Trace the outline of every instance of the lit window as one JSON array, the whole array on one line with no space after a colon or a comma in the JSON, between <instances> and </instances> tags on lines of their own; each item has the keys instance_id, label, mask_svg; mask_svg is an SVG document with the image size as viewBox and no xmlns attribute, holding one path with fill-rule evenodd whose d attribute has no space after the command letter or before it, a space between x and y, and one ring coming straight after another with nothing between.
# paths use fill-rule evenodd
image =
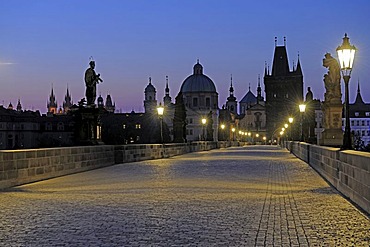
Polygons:
<instances>
[{"instance_id":1,"label":"lit window","mask_svg":"<svg viewBox=\"0 0 370 247\"><path fill-rule=\"evenodd\" d=\"M122 127L124 129L126 129L126 124L123 124Z\"/></svg>"},{"instance_id":2,"label":"lit window","mask_svg":"<svg viewBox=\"0 0 370 247\"><path fill-rule=\"evenodd\" d=\"M141 125L140 124L136 124L135 128L136 126L136 129L141 129Z\"/></svg>"}]
</instances>

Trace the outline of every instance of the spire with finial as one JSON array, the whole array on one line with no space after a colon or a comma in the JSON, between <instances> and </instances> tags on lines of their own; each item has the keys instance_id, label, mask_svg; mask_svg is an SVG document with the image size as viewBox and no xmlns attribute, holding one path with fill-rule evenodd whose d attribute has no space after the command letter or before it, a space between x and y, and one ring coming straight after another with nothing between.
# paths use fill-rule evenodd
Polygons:
<instances>
[{"instance_id":1,"label":"spire with finial","mask_svg":"<svg viewBox=\"0 0 370 247\"><path fill-rule=\"evenodd\" d=\"M230 79L231 82L230 85L229 93L230 91L230 96L233 96L234 92L233 83L232 73Z\"/></svg>"},{"instance_id":2,"label":"spire with finial","mask_svg":"<svg viewBox=\"0 0 370 247\"><path fill-rule=\"evenodd\" d=\"M250 88L251 88L251 84L249 82L249 91L251 91Z\"/></svg>"},{"instance_id":3,"label":"spire with finial","mask_svg":"<svg viewBox=\"0 0 370 247\"><path fill-rule=\"evenodd\" d=\"M51 93L49 97L49 101L47 103L48 112L53 113L57 113L57 101L56 101L53 89L53 83L52 86Z\"/></svg>"},{"instance_id":4,"label":"spire with finial","mask_svg":"<svg viewBox=\"0 0 370 247\"><path fill-rule=\"evenodd\" d=\"M297 63L296 70L295 70L297 74L302 75L303 75L302 72L300 61L300 55L298 50L298 59Z\"/></svg>"},{"instance_id":5,"label":"spire with finial","mask_svg":"<svg viewBox=\"0 0 370 247\"><path fill-rule=\"evenodd\" d=\"M234 95L233 81L232 74L230 76L230 80L229 97L227 99L226 106L229 111L236 114L237 108L237 104L236 97Z\"/></svg>"},{"instance_id":6,"label":"spire with finial","mask_svg":"<svg viewBox=\"0 0 370 247\"><path fill-rule=\"evenodd\" d=\"M284 35L284 46L286 46L286 37Z\"/></svg>"},{"instance_id":7,"label":"spire with finial","mask_svg":"<svg viewBox=\"0 0 370 247\"><path fill-rule=\"evenodd\" d=\"M22 111L21 101L20 103L20 99L19 97L18 102L16 109L19 113L20 112Z\"/></svg>"},{"instance_id":8,"label":"spire with finial","mask_svg":"<svg viewBox=\"0 0 370 247\"><path fill-rule=\"evenodd\" d=\"M260 81L260 74L258 74L258 80L257 95L257 103L261 102L262 101L263 101L262 95L262 91Z\"/></svg>"},{"instance_id":9,"label":"spire with finial","mask_svg":"<svg viewBox=\"0 0 370 247\"><path fill-rule=\"evenodd\" d=\"M277 45L277 37L275 35L275 48Z\"/></svg>"},{"instance_id":10,"label":"spire with finial","mask_svg":"<svg viewBox=\"0 0 370 247\"><path fill-rule=\"evenodd\" d=\"M265 60L264 74L264 76L268 75L267 70L267 63Z\"/></svg>"},{"instance_id":11,"label":"spire with finial","mask_svg":"<svg viewBox=\"0 0 370 247\"><path fill-rule=\"evenodd\" d=\"M169 91L168 80L168 76L166 76L166 82L165 95L163 99L164 105L166 106L170 104L172 100L169 94L170 89Z\"/></svg>"},{"instance_id":12,"label":"spire with finial","mask_svg":"<svg viewBox=\"0 0 370 247\"><path fill-rule=\"evenodd\" d=\"M354 105L355 104L365 104L362 98L360 90L360 83L358 78L358 86L357 93L355 101Z\"/></svg>"}]
</instances>

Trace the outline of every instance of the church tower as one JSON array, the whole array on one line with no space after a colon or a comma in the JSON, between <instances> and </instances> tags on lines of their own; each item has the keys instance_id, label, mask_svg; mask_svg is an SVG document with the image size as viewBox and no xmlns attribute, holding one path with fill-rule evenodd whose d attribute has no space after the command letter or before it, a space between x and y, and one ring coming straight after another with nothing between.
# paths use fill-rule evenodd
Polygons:
<instances>
[{"instance_id":1,"label":"church tower","mask_svg":"<svg viewBox=\"0 0 370 247\"><path fill-rule=\"evenodd\" d=\"M168 76L166 76L166 82L165 95L163 99L164 105L164 106L168 106L170 105L172 100L169 94L168 78Z\"/></svg>"},{"instance_id":2,"label":"church tower","mask_svg":"<svg viewBox=\"0 0 370 247\"><path fill-rule=\"evenodd\" d=\"M22 110L22 108L21 104L20 99L18 99L18 103L16 108L17 112L21 112Z\"/></svg>"},{"instance_id":3,"label":"church tower","mask_svg":"<svg viewBox=\"0 0 370 247\"><path fill-rule=\"evenodd\" d=\"M98 108L104 108L104 101L102 96L100 95L102 94L100 94L97 100L98 104Z\"/></svg>"},{"instance_id":4,"label":"church tower","mask_svg":"<svg viewBox=\"0 0 370 247\"><path fill-rule=\"evenodd\" d=\"M231 82L229 90L229 97L227 99L226 105L226 109L232 113L237 114L237 104L236 97L234 95L234 90L232 80L232 74L231 77Z\"/></svg>"},{"instance_id":5,"label":"church tower","mask_svg":"<svg viewBox=\"0 0 370 247\"><path fill-rule=\"evenodd\" d=\"M72 102L71 96L69 92L68 86L67 85L67 90L63 104L63 109L64 113L67 113L70 109L73 103Z\"/></svg>"},{"instance_id":6,"label":"church tower","mask_svg":"<svg viewBox=\"0 0 370 247\"><path fill-rule=\"evenodd\" d=\"M144 103L145 113L154 113L157 106L156 94L156 90L154 86L152 85L151 81L151 77L149 77L149 83L145 89L144 94L145 94L145 98Z\"/></svg>"},{"instance_id":7,"label":"church tower","mask_svg":"<svg viewBox=\"0 0 370 247\"><path fill-rule=\"evenodd\" d=\"M49 100L47 104L48 113L51 113L56 114L57 112L57 104L53 90L53 88L52 86L50 97L49 95Z\"/></svg>"},{"instance_id":8,"label":"church tower","mask_svg":"<svg viewBox=\"0 0 370 247\"><path fill-rule=\"evenodd\" d=\"M260 83L260 75L258 75L258 79L257 94L257 104L259 104L263 102L264 100L264 98L262 96L262 91Z\"/></svg>"},{"instance_id":9,"label":"church tower","mask_svg":"<svg viewBox=\"0 0 370 247\"><path fill-rule=\"evenodd\" d=\"M114 113L115 109L115 102L113 105L112 99L110 94L108 94L106 98L105 108L108 112L113 113Z\"/></svg>"},{"instance_id":10,"label":"church tower","mask_svg":"<svg viewBox=\"0 0 370 247\"><path fill-rule=\"evenodd\" d=\"M275 49L272 68L272 73L265 67L264 81L266 98L266 120L268 136L272 136L273 132L285 122L286 122L289 116L294 115L298 110L298 106L303 100L303 76L299 56L296 70L295 68L291 71L289 67L286 45L286 39L284 36L284 46L277 46L277 39L275 36Z\"/></svg>"}]
</instances>

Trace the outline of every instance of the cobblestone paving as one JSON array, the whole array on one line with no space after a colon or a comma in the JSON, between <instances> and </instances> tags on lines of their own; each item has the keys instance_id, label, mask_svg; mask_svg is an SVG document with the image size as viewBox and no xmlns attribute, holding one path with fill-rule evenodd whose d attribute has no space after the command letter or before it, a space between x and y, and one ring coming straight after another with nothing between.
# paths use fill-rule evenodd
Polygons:
<instances>
[{"instance_id":1,"label":"cobblestone paving","mask_svg":"<svg viewBox=\"0 0 370 247\"><path fill-rule=\"evenodd\" d=\"M370 219L344 199L307 165L284 150L269 146L249 146L194 153L167 159L124 164L21 186L0 192L0 246L370 246Z\"/></svg>"}]
</instances>

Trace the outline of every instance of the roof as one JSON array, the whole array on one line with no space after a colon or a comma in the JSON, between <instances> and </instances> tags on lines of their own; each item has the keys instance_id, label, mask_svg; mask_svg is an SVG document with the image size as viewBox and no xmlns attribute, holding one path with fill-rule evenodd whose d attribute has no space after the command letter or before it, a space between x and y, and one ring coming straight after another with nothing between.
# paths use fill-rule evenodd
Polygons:
<instances>
[{"instance_id":1,"label":"roof","mask_svg":"<svg viewBox=\"0 0 370 247\"><path fill-rule=\"evenodd\" d=\"M243 97L239 103L248 103L252 104L257 103L257 97L249 90L245 96Z\"/></svg>"}]
</instances>

